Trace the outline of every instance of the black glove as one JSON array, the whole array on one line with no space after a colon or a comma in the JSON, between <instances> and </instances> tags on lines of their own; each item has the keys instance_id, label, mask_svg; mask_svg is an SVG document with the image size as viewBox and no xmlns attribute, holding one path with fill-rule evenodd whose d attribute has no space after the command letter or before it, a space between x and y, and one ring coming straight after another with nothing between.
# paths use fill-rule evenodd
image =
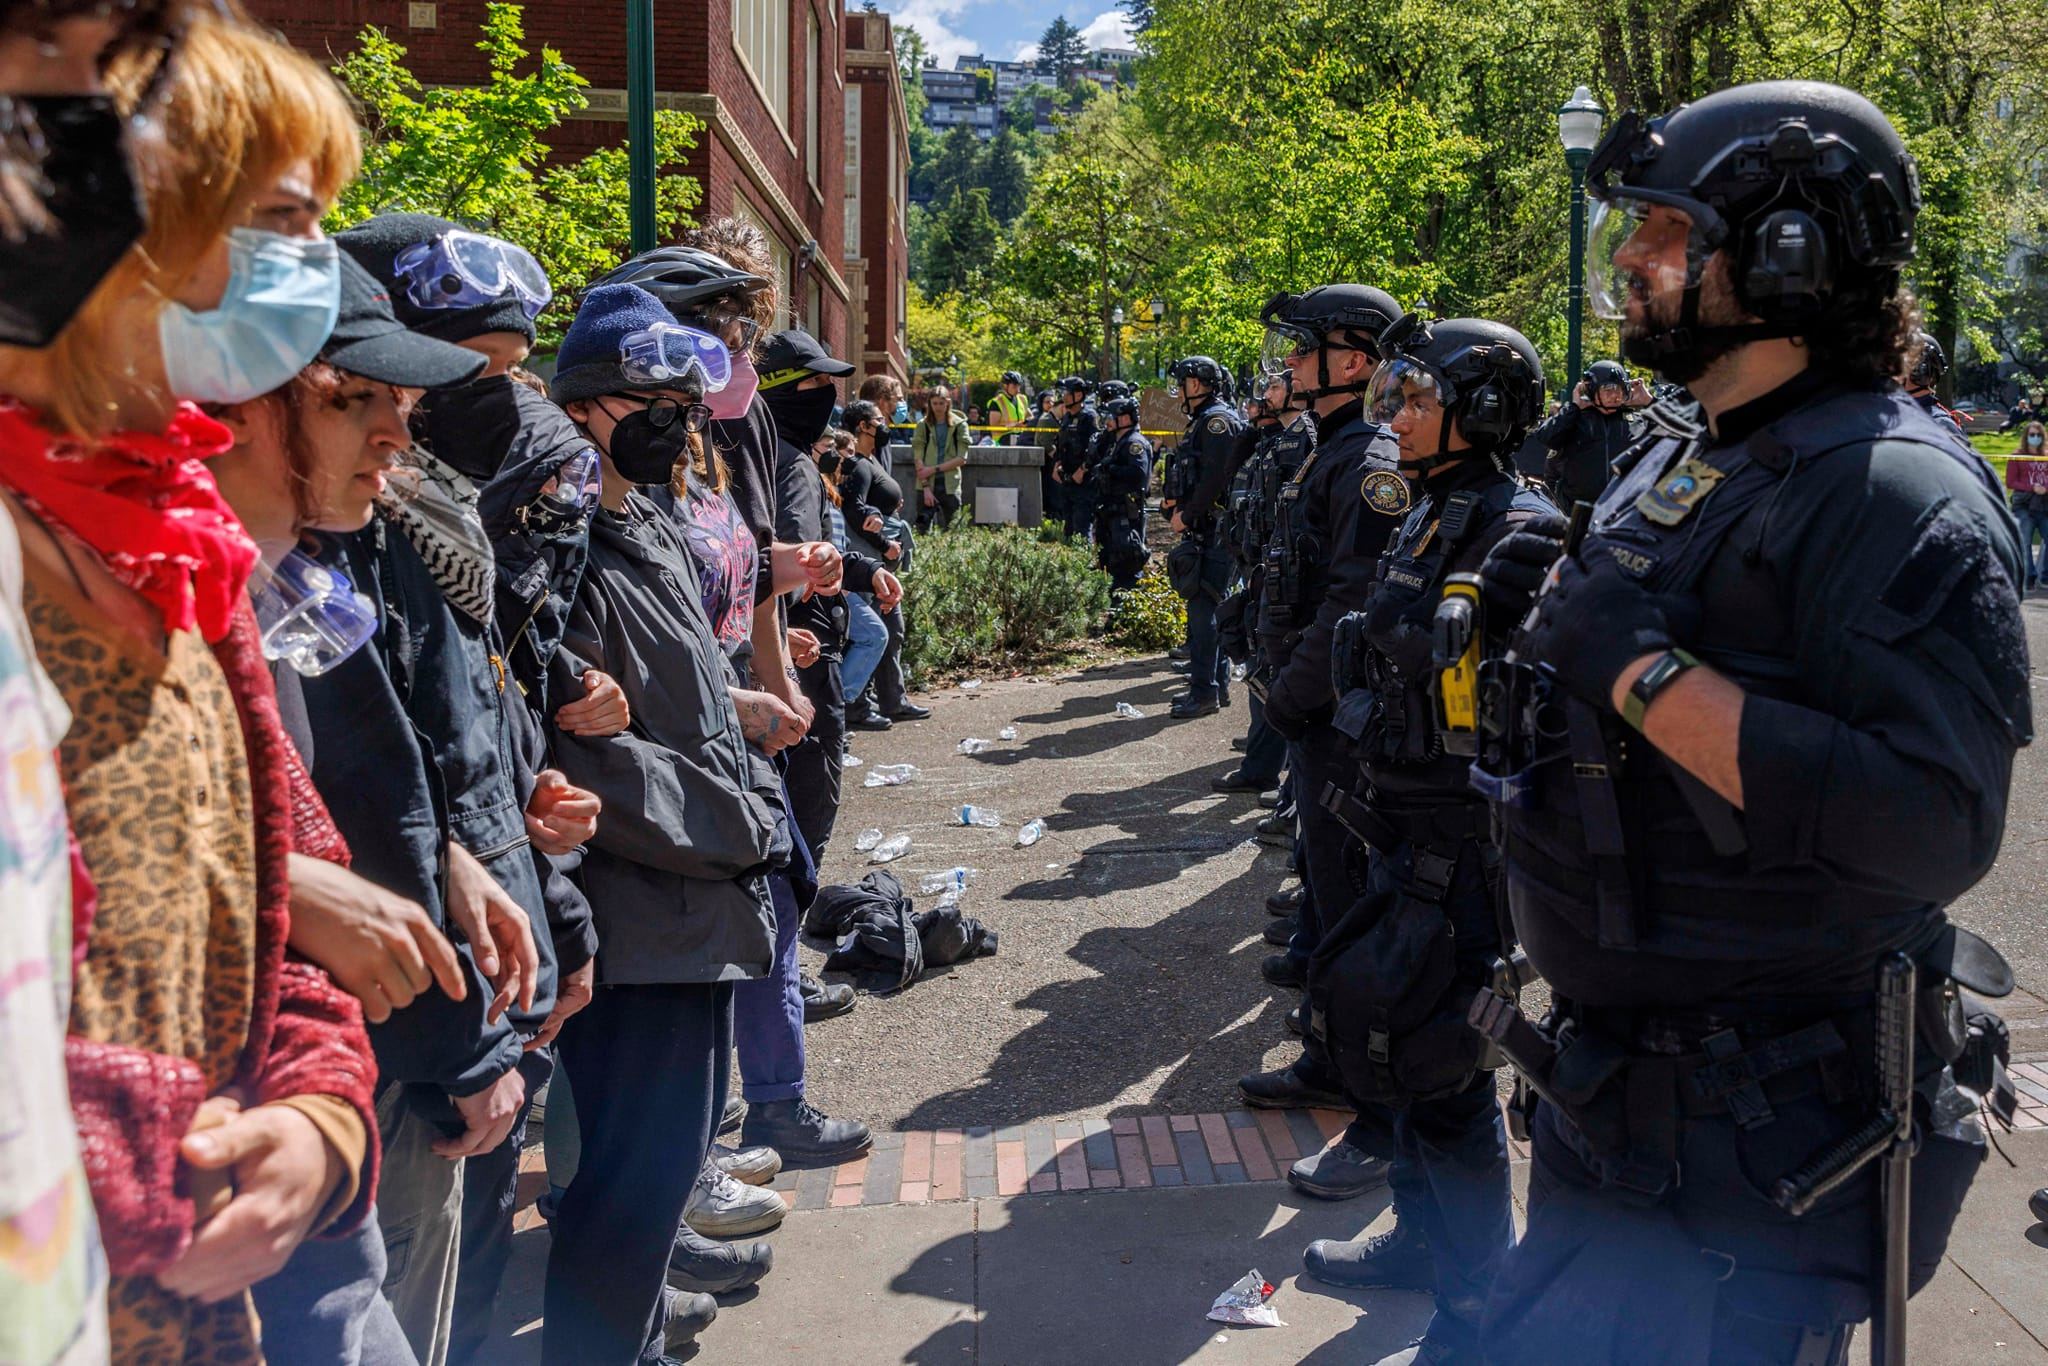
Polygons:
<instances>
[{"instance_id":1,"label":"black glove","mask_svg":"<svg viewBox=\"0 0 2048 1366\"><path fill-rule=\"evenodd\" d=\"M1488 554L1479 571L1486 608L1496 621L1517 624L1525 617L1553 563L1563 554L1569 527L1568 520L1555 514L1530 518L1497 543Z\"/></svg>"},{"instance_id":2,"label":"black glove","mask_svg":"<svg viewBox=\"0 0 2048 1366\"><path fill-rule=\"evenodd\" d=\"M1653 594L1622 572L1610 555L1597 551L1583 559L1575 557L1560 562L1558 584L1542 598L1532 624L1514 644L1519 659L1548 665L1565 688L1599 709L1612 709L1612 688L1626 667L1637 658L1669 649L1693 635L1700 614L1697 600L1689 596Z\"/></svg>"}]
</instances>

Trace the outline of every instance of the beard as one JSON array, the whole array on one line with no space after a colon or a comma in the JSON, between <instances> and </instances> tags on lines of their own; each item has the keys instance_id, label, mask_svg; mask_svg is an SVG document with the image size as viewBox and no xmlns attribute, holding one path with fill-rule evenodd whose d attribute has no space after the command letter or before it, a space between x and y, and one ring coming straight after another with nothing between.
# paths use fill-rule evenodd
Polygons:
<instances>
[{"instance_id":1,"label":"beard","mask_svg":"<svg viewBox=\"0 0 2048 1366\"><path fill-rule=\"evenodd\" d=\"M1683 351L1670 350L1672 334L1679 328L1684 293L1670 291L1647 297L1637 293L1620 330L1624 359L1659 371L1666 379L1688 386L1727 357L1753 341L1729 331L1751 321L1734 298L1725 254L1717 254L1703 274L1699 299L1699 316Z\"/></svg>"}]
</instances>

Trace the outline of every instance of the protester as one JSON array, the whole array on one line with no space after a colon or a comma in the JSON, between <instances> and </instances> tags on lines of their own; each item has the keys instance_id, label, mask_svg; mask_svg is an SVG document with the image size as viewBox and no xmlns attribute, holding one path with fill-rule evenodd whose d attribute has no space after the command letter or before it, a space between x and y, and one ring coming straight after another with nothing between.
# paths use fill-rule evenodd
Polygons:
<instances>
[{"instance_id":1,"label":"protester","mask_svg":"<svg viewBox=\"0 0 2048 1366\"><path fill-rule=\"evenodd\" d=\"M851 535L897 574L908 573L913 545L911 528L901 517L906 502L902 489L887 469L886 426L881 410L866 398L848 407L844 415L861 456L842 483L842 496ZM875 671L870 688L849 703L848 725L855 730L887 730L897 721L926 720L931 711L908 700L902 658L906 610L900 606L880 614L888 633L888 645ZM874 378L862 385L865 394Z\"/></svg>"},{"instance_id":2,"label":"protester","mask_svg":"<svg viewBox=\"0 0 2048 1366\"><path fill-rule=\"evenodd\" d=\"M849 725L855 715L856 705L888 647L890 634L869 595L853 590L844 594L848 610L847 637L840 665L842 692L847 701ZM838 427L828 434L831 450L820 449L817 460L827 502L825 511L830 525L830 540L845 555L851 552L842 485L850 476L851 469L861 458L853 433Z\"/></svg>"},{"instance_id":3,"label":"protester","mask_svg":"<svg viewBox=\"0 0 2048 1366\"><path fill-rule=\"evenodd\" d=\"M953 409L951 389L941 383L930 390L925 414L916 425L911 442L920 502L915 524L920 531L932 528L948 529L961 507L959 471L966 465L972 439L968 420Z\"/></svg>"},{"instance_id":4,"label":"protester","mask_svg":"<svg viewBox=\"0 0 2048 1366\"><path fill-rule=\"evenodd\" d=\"M2021 434L2015 462L2019 469L2009 472L2008 483L2013 486L2010 504L2020 529L2025 591L2037 589L2048 576L2048 426L2039 420L2028 422ZM2038 552L2033 548L2037 534L2042 542Z\"/></svg>"}]
</instances>

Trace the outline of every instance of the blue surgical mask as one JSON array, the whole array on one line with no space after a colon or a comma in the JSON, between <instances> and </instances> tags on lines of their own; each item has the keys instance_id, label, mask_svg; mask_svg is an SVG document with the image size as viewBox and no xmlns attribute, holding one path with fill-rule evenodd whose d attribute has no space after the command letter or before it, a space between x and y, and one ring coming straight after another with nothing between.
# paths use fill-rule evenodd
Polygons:
<instances>
[{"instance_id":1,"label":"blue surgical mask","mask_svg":"<svg viewBox=\"0 0 2048 1366\"><path fill-rule=\"evenodd\" d=\"M339 311L340 277L337 249L331 240L305 240L254 229L237 228L230 231L230 277L218 307L201 313L173 302L160 314L160 335L168 381L173 394L182 399L228 403L245 402L279 388L315 358L332 333Z\"/></svg>"}]
</instances>

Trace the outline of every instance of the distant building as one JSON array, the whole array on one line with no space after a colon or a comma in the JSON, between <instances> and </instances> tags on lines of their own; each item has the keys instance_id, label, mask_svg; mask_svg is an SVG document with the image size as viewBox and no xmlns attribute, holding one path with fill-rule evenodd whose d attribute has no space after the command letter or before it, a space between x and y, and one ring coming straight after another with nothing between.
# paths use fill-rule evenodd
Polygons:
<instances>
[{"instance_id":1,"label":"distant building","mask_svg":"<svg viewBox=\"0 0 2048 1366\"><path fill-rule=\"evenodd\" d=\"M850 343L845 356L860 366L862 374L889 374L909 384L906 324L908 265L907 213L909 160L908 113L888 15L877 13L849 13L845 20L844 171L842 269L854 300L858 347Z\"/></svg>"}]
</instances>

